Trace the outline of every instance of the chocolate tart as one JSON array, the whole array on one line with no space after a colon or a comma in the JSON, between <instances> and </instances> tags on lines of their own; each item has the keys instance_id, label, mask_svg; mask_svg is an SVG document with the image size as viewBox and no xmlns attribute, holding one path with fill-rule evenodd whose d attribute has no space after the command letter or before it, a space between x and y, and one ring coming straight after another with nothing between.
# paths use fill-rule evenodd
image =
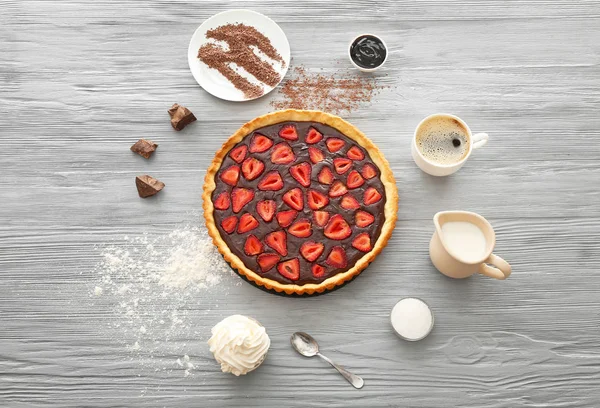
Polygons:
<instances>
[{"instance_id":1,"label":"chocolate tart","mask_svg":"<svg viewBox=\"0 0 600 408\"><path fill-rule=\"evenodd\" d=\"M284 110L261 116L245 124L228 139L217 153L206 174L203 195L204 214L209 234L226 261L248 280L267 289L286 294L309 295L334 289L357 276L379 254L390 238L397 218L398 196L394 178L388 163L379 150L361 131L339 117L318 111Z\"/></svg>"}]
</instances>

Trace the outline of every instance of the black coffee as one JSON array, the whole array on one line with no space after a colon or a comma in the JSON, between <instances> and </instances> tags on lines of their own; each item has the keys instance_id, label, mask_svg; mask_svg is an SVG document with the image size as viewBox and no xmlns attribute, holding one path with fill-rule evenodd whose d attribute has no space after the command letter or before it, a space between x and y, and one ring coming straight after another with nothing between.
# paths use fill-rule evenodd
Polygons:
<instances>
[{"instance_id":1,"label":"black coffee","mask_svg":"<svg viewBox=\"0 0 600 408\"><path fill-rule=\"evenodd\" d=\"M416 140L418 149L425 158L430 161L441 164L453 164L462 160L467 154L469 150L469 142L468 133L464 126L458 121L453 118L445 116L435 116L422 124L417 131Z\"/></svg>"}]
</instances>

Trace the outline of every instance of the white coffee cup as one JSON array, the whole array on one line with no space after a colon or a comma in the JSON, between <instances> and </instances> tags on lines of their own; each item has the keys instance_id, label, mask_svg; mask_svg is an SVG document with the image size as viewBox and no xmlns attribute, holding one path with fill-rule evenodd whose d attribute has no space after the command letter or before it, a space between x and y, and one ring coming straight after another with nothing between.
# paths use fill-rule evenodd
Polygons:
<instances>
[{"instance_id":1,"label":"white coffee cup","mask_svg":"<svg viewBox=\"0 0 600 408\"><path fill-rule=\"evenodd\" d=\"M454 115L442 113L437 113L424 118L416 127L414 135L412 139L411 148L413 158L418 167L425 172L433 176L446 176L454 173L460 169L469 158L473 150L482 147L487 143L489 136L485 133L478 133L473 135L467 124L461 119ZM435 162L423 156L417 145L417 136L420 128L427 122L437 117L444 117L453 119L460 123L466 131L468 142L468 149L463 158L456 162L449 164L444 164Z\"/></svg>"}]
</instances>

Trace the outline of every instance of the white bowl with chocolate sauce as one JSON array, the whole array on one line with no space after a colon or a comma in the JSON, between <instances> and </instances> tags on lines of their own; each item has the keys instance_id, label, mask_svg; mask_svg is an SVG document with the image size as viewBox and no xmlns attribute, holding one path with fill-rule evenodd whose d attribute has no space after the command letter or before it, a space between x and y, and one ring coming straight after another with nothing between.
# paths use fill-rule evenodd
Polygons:
<instances>
[{"instance_id":1,"label":"white bowl with chocolate sauce","mask_svg":"<svg viewBox=\"0 0 600 408\"><path fill-rule=\"evenodd\" d=\"M193 35L188 46L188 63L193 76L199 85L209 93L218 98L230 101L246 101L256 99L270 92L281 82L287 71L290 61L290 47L285 33L273 20L259 13L249 10L236 9L222 12L215 15L203 22Z\"/></svg>"},{"instance_id":2,"label":"white bowl with chocolate sauce","mask_svg":"<svg viewBox=\"0 0 600 408\"><path fill-rule=\"evenodd\" d=\"M350 44L348 50L349 59L355 67L364 72L372 72L377 70L383 66L387 59L389 54L387 46L381 38L373 34L361 34L353 39Z\"/></svg>"}]
</instances>

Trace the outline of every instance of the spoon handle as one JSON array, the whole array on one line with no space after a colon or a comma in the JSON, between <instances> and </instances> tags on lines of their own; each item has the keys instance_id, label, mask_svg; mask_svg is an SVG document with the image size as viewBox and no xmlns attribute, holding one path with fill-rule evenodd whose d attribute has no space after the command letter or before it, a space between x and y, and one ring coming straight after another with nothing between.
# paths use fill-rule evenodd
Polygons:
<instances>
[{"instance_id":1,"label":"spoon handle","mask_svg":"<svg viewBox=\"0 0 600 408\"><path fill-rule=\"evenodd\" d=\"M360 377L348 371L342 367L338 365L328 358L320 353L316 353L320 358L327 362L339 372L352 386L358 389L362 388L364 385L364 380Z\"/></svg>"}]
</instances>

